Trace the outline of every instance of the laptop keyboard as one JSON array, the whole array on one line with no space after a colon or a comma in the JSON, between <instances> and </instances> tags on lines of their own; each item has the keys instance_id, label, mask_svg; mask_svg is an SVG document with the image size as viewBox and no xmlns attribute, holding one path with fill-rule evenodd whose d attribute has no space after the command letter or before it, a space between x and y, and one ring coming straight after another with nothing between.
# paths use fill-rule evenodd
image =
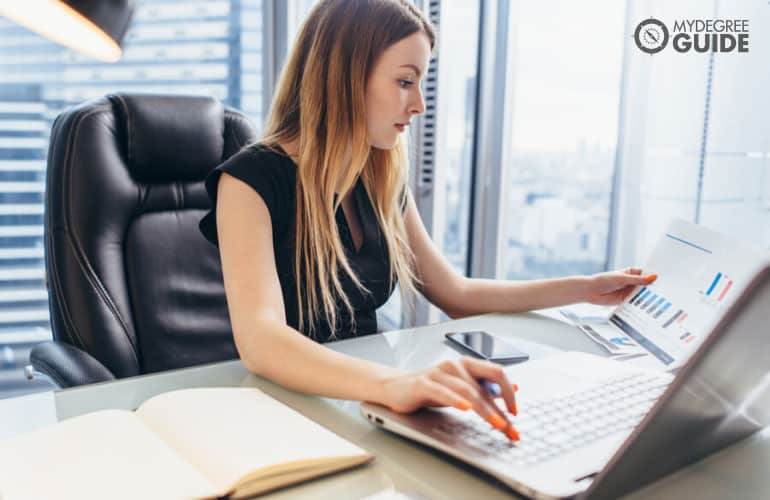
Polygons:
<instances>
[{"instance_id":1,"label":"laptop keyboard","mask_svg":"<svg viewBox=\"0 0 770 500\"><path fill-rule=\"evenodd\" d=\"M645 415L668 385L668 381L654 374L640 373L611 379L588 390L552 400L533 401L529 404L519 404L519 416L511 419L521 436L520 442L513 443L476 414L467 413L468 419L448 419L438 426L438 430L462 439L467 444L487 455L491 455L520 467L534 465L579 448L619 432L629 432Z\"/></svg>"}]
</instances>

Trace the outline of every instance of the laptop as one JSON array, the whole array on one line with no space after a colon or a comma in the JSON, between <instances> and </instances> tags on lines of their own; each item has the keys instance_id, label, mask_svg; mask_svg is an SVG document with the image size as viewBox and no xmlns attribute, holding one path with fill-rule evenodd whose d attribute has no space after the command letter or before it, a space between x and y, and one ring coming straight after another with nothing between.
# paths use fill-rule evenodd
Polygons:
<instances>
[{"instance_id":1,"label":"laptop","mask_svg":"<svg viewBox=\"0 0 770 500\"><path fill-rule=\"evenodd\" d=\"M509 378L520 386L516 396L520 415L512 419L522 438L514 444L472 412L463 412L452 408L426 409L410 414L400 414L369 402L360 405L363 416L377 426L445 453L486 472L522 494L536 498L572 498L607 499L619 497L756 432L770 423L770 349L766 349L767 326L770 322L770 264L755 273L748 284L714 324L709 334L676 374L653 370L584 353L566 352L505 368Z\"/></svg>"}]
</instances>

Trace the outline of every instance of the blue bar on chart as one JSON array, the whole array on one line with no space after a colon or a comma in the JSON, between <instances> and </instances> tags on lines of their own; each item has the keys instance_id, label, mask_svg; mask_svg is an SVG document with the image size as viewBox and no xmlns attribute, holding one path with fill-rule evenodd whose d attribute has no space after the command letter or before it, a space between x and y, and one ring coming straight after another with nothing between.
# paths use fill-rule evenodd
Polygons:
<instances>
[{"instance_id":1,"label":"blue bar on chart","mask_svg":"<svg viewBox=\"0 0 770 500\"><path fill-rule=\"evenodd\" d=\"M646 312L651 315L655 312L656 308L657 309L664 303L666 299L664 297L660 297L656 303Z\"/></svg>"},{"instance_id":2,"label":"blue bar on chart","mask_svg":"<svg viewBox=\"0 0 770 500\"><path fill-rule=\"evenodd\" d=\"M717 285L719 281L722 276L722 272L718 272L715 277L707 291L706 294L708 296L711 294Z\"/></svg>"},{"instance_id":3,"label":"blue bar on chart","mask_svg":"<svg viewBox=\"0 0 770 500\"><path fill-rule=\"evenodd\" d=\"M650 290L646 290L636 301L636 302L633 304L638 306L641 302L645 300L651 293L651 291Z\"/></svg>"},{"instance_id":4,"label":"blue bar on chart","mask_svg":"<svg viewBox=\"0 0 770 500\"><path fill-rule=\"evenodd\" d=\"M653 294L653 295L641 308L643 311L647 309L655 300L658 296L657 294Z\"/></svg>"},{"instance_id":5,"label":"blue bar on chart","mask_svg":"<svg viewBox=\"0 0 770 500\"><path fill-rule=\"evenodd\" d=\"M666 328L672 324L679 316L681 316L684 311L680 309L677 313L676 313L667 321L663 324L663 328Z\"/></svg>"},{"instance_id":6,"label":"blue bar on chart","mask_svg":"<svg viewBox=\"0 0 770 500\"><path fill-rule=\"evenodd\" d=\"M657 319L659 317L669 309L669 308L672 304L669 302L667 302L664 306L655 313L653 317Z\"/></svg>"},{"instance_id":7,"label":"blue bar on chart","mask_svg":"<svg viewBox=\"0 0 770 500\"><path fill-rule=\"evenodd\" d=\"M638 293L631 297L628 302L631 304L633 304L635 300L647 290L647 289L648 288L644 287L640 289Z\"/></svg>"}]
</instances>

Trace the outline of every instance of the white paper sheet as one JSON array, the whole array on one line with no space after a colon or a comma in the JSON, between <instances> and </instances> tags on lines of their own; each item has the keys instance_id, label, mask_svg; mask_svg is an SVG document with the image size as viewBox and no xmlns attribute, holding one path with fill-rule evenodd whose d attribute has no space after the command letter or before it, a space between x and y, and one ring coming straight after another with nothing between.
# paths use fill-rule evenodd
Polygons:
<instances>
[{"instance_id":1,"label":"white paper sheet","mask_svg":"<svg viewBox=\"0 0 770 500\"><path fill-rule=\"evenodd\" d=\"M610 315L608 322L575 322L587 335L615 356L621 355L632 362L671 371L681 366L704 340L713 325L740 294L753 275L770 257L767 251L738 242L731 238L700 226L675 219L660 238L643 271L658 274L658 279L650 285L637 287L623 304L619 305Z\"/></svg>"}]
</instances>

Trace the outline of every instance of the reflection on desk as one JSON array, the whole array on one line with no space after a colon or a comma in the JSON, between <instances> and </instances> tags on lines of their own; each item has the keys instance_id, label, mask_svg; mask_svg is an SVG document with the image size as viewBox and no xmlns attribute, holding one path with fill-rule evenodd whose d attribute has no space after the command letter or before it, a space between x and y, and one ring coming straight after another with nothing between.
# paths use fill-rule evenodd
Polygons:
<instances>
[{"instance_id":1,"label":"reflection on desk","mask_svg":"<svg viewBox=\"0 0 770 500\"><path fill-rule=\"evenodd\" d=\"M369 425L359 414L357 402L334 400L299 394L248 373L238 360L159 374L141 376L88 387L74 388L54 393L57 417L61 419L105 408L134 408L154 394L187 387L257 387L336 433L372 453L376 458L371 464L355 470L279 491L264 497L271 499L316 499L361 498L390 490L417 498L472 498L501 499L514 497L510 490L481 473L455 460ZM517 348L530 354L533 359L563 350L576 350L602 355L603 351L571 325L539 314L491 314L327 344L334 351L407 369L424 368L442 359L453 359L459 354L443 342L446 331L480 329L507 339ZM765 431L629 496L633 499L691 498L708 499L741 498L766 498L766 491L770 490L770 431ZM5 421L6 412L23 411L23 405L14 408L17 398L9 400L2 413Z\"/></svg>"},{"instance_id":2,"label":"reflection on desk","mask_svg":"<svg viewBox=\"0 0 770 500\"><path fill-rule=\"evenodd\" d=\"M48 391L6 399L0 399L0 415L2 419L2 426L0 426L0 440L16 435L28 432L57 422L56 403L54 392Z\"/></svg>"}]
</instances>

